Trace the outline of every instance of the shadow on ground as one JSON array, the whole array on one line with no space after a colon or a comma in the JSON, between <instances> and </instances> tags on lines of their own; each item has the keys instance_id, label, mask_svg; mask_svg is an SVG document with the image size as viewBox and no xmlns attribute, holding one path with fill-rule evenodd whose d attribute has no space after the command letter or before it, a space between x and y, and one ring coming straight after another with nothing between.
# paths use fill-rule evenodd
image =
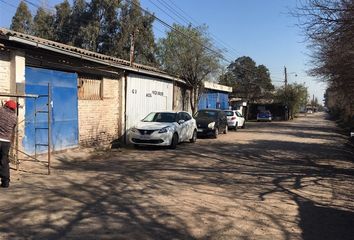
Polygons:
<instances>
[{"instance_id":1,"label":"shadow on ground","mask_svg":"<svg viewBox=\"0 0 354 240\"><path fill-rule=\"evenodd\" d=\"M8 239L265 239L354 239L354 197L353 186L354 182L353 153L348 149L338 145L262 139L243 144L216 141L211 145L209 141L203 141L197 144L181 144L177 150L155 149L146 149L98 152L83 156L61 155L54 167L54 175L32 177L8 191L8 197L1 202L0 233ZM306 134L304 128L297 128L295 134ZM305 137L323 138L321 133ZM327 136L332 139L340 135Z\"/></svg>"}]
</instances>

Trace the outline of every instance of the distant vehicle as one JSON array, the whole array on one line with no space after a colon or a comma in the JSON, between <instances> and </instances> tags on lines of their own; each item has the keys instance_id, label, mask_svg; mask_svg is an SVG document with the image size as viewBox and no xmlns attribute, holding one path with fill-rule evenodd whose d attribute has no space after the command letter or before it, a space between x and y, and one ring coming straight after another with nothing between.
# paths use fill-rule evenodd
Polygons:
<instances>
[{"instance_id":1,"label":"distant vehicle","mask_svg":"<svg viewBox=\"0 0 354 240\"><path fill-rule=\"evenodd\" d=\"M130 130L129 137L130 141L136 146L143 145L168 146L173 149L175 149L178 143L185 141L196 142L197 136L197 132L196 121L189 113L185 112L151 112L142 120L134 127Z\"/></svg>"},{"instance_id":2,"label":"distant vehicle","mask_svg":"<svg viewBox=\"0 0 354 240\"><path fill-rule=\"evenodd\" d=\"M307 110L308 115L309 114L312 114L313 112L313 111L309 109L310 110Z\"/></svg>"},{"instance_id":3,"label":"distant vehicle","mask_svg":"<svg viewBox=\"0 0 354 240\"><path fill-rule=\"evenodd\" d=\"M270 111L262 111L258 113L257 116L257 121L272 121L272 115Z\"/></svg>"},{"instance_id":4,"label":"distant vehicle","mask_svg":"<svg viewBox=\"0 0 354 240\"><path fill-rule=\"evenodd\" d=\"M225 110L225 113L227 117L228 129L234 129L236 132L237 130L237 128L245 128L245 119L241 113L240 113L236 110Z\"/></svg>"},{"instance_id":5,"label":"distant vehicle","mask_svg":"<svg viewBox=\"0 0 354 240\"><path fill-rule=\"evenodd\" d=\"M212 136L216 139L220 132L223 132L225 135L228 131L228 127L226 115L224 111L217 109L202 109L204 110L200 110L193 116L196 120L197 124L197 131L198 135Z\"/></svg>"}]
</instances>

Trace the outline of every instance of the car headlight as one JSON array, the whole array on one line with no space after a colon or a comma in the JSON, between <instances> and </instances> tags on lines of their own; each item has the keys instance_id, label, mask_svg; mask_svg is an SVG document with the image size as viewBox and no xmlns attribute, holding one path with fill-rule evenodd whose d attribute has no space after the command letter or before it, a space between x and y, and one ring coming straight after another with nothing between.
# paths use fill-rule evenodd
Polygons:
<instances>
[{"instance_id":1,"label":"car headlight","mask_svg":"<svg viewBox=\"0 0 354 240\"><path fill-rule=\"evenodd\" d=\"M132 129L131 127L131 132L135 132L134 133L138 132L138 129L134 127Z\"/></svg>"},{"instance_id":2,"label":"car headlight","mask_svg":"<svg viewBox=\"0 0 354 240\"><path fill-rule=\"evenodd\" d=\"M173 128L169 127L165 127L161 129L160 129L158 133L164 133L168 132L173 131Z\"/></svg>"},{"instance_id":3,"label":"car headlight","mask_svg":"<svg viewBox=\"0 0 354 240\"><path fill-rule=\"evenodd\" d=\"M208 128L213 129L214 129L215 125L215 122L212 122L208 124Z\"/></svg>"}]
</instances>

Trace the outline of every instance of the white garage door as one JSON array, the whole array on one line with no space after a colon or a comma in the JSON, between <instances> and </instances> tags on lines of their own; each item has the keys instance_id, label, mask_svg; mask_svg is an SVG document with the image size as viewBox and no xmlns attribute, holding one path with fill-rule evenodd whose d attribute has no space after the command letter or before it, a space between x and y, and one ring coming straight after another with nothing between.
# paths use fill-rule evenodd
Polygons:
<instances>
[{"instance_id":1,"label":"white garage door","mask_svg":"<svg viewBox=\"0 0 354 240\"><path fill-rule=\"evenodd\" d=\"M155 111L172 111L173 103L173 83L170 81L166 81L155 78L134 74L129 74L127 79L126 112L126 129L128 130L132 127L139 121L145 117L149 113Z\"/></svg>"}]
</instances>

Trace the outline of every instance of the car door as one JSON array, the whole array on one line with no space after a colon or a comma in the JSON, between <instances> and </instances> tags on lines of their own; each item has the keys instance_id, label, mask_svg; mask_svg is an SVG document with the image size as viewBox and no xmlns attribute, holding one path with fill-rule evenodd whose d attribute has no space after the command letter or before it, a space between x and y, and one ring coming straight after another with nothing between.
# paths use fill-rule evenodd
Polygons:
<instances>
[{"instance_id":1,"label":"car door","mask_svg":"<svg viewBox=\"0 0 354 240\"><path fill-rule=\"evenodd\" d=\"M184 140L188 140L192 138L194 130L194 125L192 117L187 113L185 112L183 113L186 125L185 128L186 126L186 139Z\"/></svg>"},{"instance_id":2,"label":"car door","mask_svg":"<svg viewBox=\"0 0 354 240\"><path fill-rule=\"evenodd\" d=\"M178 134L179 136L180 141L185 141L187 133L186 131L187 131L186 125L187 123L185 121L185 117L183 112L179 112L177 115L177 127L179 130Z\"/></svg>"},{"instance_id":3,"label":"car door","mask_svg":"<svg viewBox=\"0 0 354 240\"><path fill-rule=\"evenodd\" d=\"M236 112L238 118L239 124L240 127L244 125L244 122L245 120L242 114L238 112Z\"/></svg>"}]
</instances>

